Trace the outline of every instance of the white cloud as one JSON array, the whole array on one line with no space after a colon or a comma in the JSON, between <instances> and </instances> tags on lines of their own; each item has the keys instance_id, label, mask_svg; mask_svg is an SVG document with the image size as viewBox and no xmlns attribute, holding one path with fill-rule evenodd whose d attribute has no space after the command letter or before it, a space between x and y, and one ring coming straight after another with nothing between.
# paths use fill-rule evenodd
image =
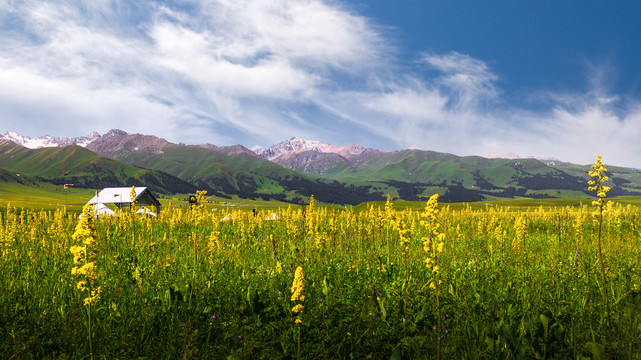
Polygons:
<instances>
[{"instance_id":1,"label":"white cloud","mask_svg":"<svg viewBox=\"0 0 641 360\"><path fill-rule=\"evenodd\" d=\"M174 71L188 78L190 82L200 85L214 96L218 94L234 97L245 97L256 96L285 99L308 96L308 92L314 89L318 81L318 76L308 73L289 64L286 59L270 58L264 58L251 65L231 61L221 54L217 54L219 49L211 47L217 41L207 39L207 34L198 33L170 24L159 24L154 27L151 34L156 43L154 63L169 71Z\"/></svg>"},{"instance_id":2,"label":"white cloud","mask_svg":"<svg viewBox=\"0 0 641 360\"><path fill-rule=\"evenodd\" d=\"M637 165L641 149L636 137L641 129L641 107L638 102L608 91L612 70L589 64L589 88L583 93L552 93L542 89L539 94L546 107L533 112L502 103L499 75L484 61L459 52L418 54L417 68L403 68L391 41L373 20L360 15L343 3L319 0L276 0L272 1L191 0L184 2L127 1L107 0L89 2L30 0L19 2L0 0L0 21L14 26L0 26L0 128L36 135L75 136L116 127L190 143L208 142L220 145L238 143L267 145L292 136L323 137L319 140L365 141L365 146L390 149L412 145L461 155L514 152L521 155L554 156L568 161L591 162L598 151L617 164Z\"/></svg>"},{"instance_id":3,"label":"white cloud","mask_svg":"<svg viewBox=\"0 0 641 360\"><path fill-rule=\"evenodd\" d=\"M380 59L382 39L368 20L337 5L318 1L282 1L268 2L242 1L196 1L175 6L169 3L159 5L153 2L134 3L115 1L102 1L80 4L73 2L26 1L11 9L21 19L28 37L7 36L0 40L0 54L5 77L10 70L25 75L25 81L38 77L41 81L29 81L30 88L16 87L13 96L21 97L22 101L13 103L0 114L4 121L17 122L22 107L33 109L31 118L46 117L46 113L36 115L39 102L66 109L67 119L82 118L85 124L105 122L104 115L86 116L96 110L95 102L83 100L117 98L126 90L129 101L119 103L119 113L143 114L150 108L163 107L168 122L174 121L176 129L184 128L186 123L197 124L202 138L224 139L224 135L216 134L217 123L250 131L263 128L265 121L277 127L288 123L278 118L266 119L250 107L260 102L260 112L276 116L288 107L312 102L322 87L337 85L330 73L361 73ZM49 91L51 87L62 89L68 94L82 94L71 101L68 96ZM157 122L150 114L141 117L138 122ZM64 127L50 117L50 127ZM103 101L103 108L115 102ZM266 101L276 101L276 105L266 105ZM119 120L113 120L114 128Z\"/></svg>"},{"instance_id":4,"label":"white cloud","mask_svg":"<svg viewBox=\"0 0 641 360\"><path fill-rule=\"evenodd\" d=\"M318 0L300 1L293 0L265 1L237 0L239 1L209 1L202 4L206 19L219 36L222 44L219 49L223 55L242 60L250 59L256 55L267 54L279 58L286 58L297 65L307 67L320 67L329 66L348 71L356 71L355 63L367 68L367 61L376 60L381 54L383 43L378 33L368 20L337 5Z\"/></svg>"},{"instance_id":5,"label":"white cloud","mask_svg":"<svg viewBox=\"0 0 641 360\"><path fill-rule=\"evenodd\" d=\"M499 77L491 71L486 63L478 59L473 58L468 55L452 52L444 55L436 54L425 54L422 60L427 64L443 74L437 79L442 85L450 89L454 93L454 97L458 99L457 107L465 107L476 106L479 101L496 99L498 93L494 83Z\"/></svg>"}]
</instances>

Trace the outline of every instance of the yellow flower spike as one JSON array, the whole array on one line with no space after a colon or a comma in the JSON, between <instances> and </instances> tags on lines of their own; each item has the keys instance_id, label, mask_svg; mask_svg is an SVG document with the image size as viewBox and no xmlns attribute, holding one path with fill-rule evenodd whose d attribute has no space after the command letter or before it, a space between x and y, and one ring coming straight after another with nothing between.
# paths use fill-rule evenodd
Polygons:
<instances>
[{"instance_id":1,"label":"yellow flower spike","mask_svg":"<svg viewBox=\"0 0 641 360\"><path fill-rule=\"evenodd\" d=\"M88 306L92 305L99 299L101 288L94 285L97 279L97 266L95 260L98 251L95 247L96 243L95 212L93 205L88 204L84 206L80 221L76 227L72 237L76 241L81 243L85 246L72 245L69 250L74 256L74 266L71 270L71 274L75 276L85 277L78 282L76 286L79 291L89 290L91 295L84 300L84 304Z\"/></svg>"},{"instance_id":2,"label":"yellow flower spike","mask_svg":"<svg viewBox=\"0 0 641 360\"><path fill-rule=\"evenodd\" d=\"M291 301L295 301L299 300L303 301L305 297L304 297L303 293L304 289L304 274L303 270L301 266L298 266L295 272L294 279L291 289L292 294Z\"/></svg>"},{"instance_id":3,"label":"yellow flower spike","mask_svg":"<svg viewBox=\"0 0 641 360\"><path fill-rule=\"evenodd\" d=\"M608 171L602 161L602 155L598 154L595 164L591 165L593 171L589 171L589 175L592 179L588 181L588 185L592 185L588 187L588 191L597 191L597 196L599 199L599 204L602 205L603 203L603 199L606 195L606 194L611 188L602 184L610 179L604 174Z\"/></svg>"},{"instance_id":4,"label":"yellow flower spike","mask_svg":"<svg viewBox=\"0 0 641 360\"><path fill-rule=\"evenodd\" d=\"M440 225L438 221L438 194L433 194L427 202L424 212L420 216L424 219L419 222L425 228L430 236L422 237L423 248L427 255L425 260L426 266L429 270L431 268L436 274L438 271L438 265L436 265L436 255L444 251L444 241L446 237L446 234L439 231Z\"/></svg>"},{"instance_id":5,"label":"yellow flower spike","mask_svg":"<svg viewBox=\"0 0 641 360\"><path fill-rule=\"evenodd\" d=\"M603 261L602 246L601 244L603 219L605 200L606 193L611 189L607 186L602 184L610 179L605 174L607 171L602 161L602 155L598 153L596 161L591 167L594 170L589 172L593 186L589 186L589 191L597 191L597 200L592 203L599 208L597 216L598 220L598 238L597 242L599 265L601 271L603 288L603 294L607 317L607 324L611 335L612 333L610 310L608 299L608 289Z\"/></svg>"},{"instance_id":6,"label":"yellow flower spike","mask_svg":"<svg viewBox=\"0 0 641 360\"><path fill-rule=\"evenodd\" d=\"M428 258L425 259L426 266L427 268L431 268L433 264L434 263L432 259L428 257Z\"/></svg>"},{"instance_id":7,"label":"yellow flower spike","mask_svg":"<svg viewBox=\"0 0 641 360\"><path fill-rule=\"evenodd\" d=\"M137 200L136 192L135 190L135 186L132 186L130 193L131 210L132 209L136 206Z\"/></svg>"},{"instance_id":8,"label":"yellow flower spike","mask_svg":"<svg viewBox=\"0 0 641 360\"><path fill-rule=\"evenodd\" d=\"M301 302L305 300L304 291L304 273L302 267L298 266L295 272L293 283L291 289L292 294L291 301L299 301ZM292 313L299 314L303 312L304 308L303 304L297 303L292 309ZM303 322L297 317L294 324L299 324ZM300 347L300 339L299 341L299 349Z\"/></svg>"}]
</instances>

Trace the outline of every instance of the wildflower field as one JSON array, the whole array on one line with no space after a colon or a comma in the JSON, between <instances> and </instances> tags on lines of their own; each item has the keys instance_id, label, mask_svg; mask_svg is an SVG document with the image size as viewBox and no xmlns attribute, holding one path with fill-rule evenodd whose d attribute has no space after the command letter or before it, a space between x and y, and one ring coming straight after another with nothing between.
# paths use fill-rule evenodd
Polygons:
<instances>
[{"instance_id":1,"label":"wildflower field","mask_svg":"<svg viewBox=\"0 0 641 360\"><path fill-rule=\"evenodd\" d=\"M497 208L452 210L431 197L422 210L395 210L391 201L360 210L310 204L257 212L227 209L213 212L200 205L190 209L164 208L158 218L139 217L125 210L112 218L95 218L87 206L81 218L63 208L53 211L37 211L7 207L0 221L0 354L6 359L40 358L256 359L331 358L339 359L470 358L522 359L527 358L641 358L641 290L639 238L641 213L637 207L604 201L573 207L522 209ZM597 176L593 186L602 185Z\"/></svg>"}]
</instances>

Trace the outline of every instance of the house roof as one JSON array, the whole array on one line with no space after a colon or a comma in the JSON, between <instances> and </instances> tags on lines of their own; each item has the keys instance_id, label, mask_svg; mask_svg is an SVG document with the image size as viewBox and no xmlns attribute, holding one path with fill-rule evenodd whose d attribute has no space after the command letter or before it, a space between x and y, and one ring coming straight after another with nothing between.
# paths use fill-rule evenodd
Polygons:
<instances>
[{"instance_id":1,"label":"house roof","mask_svg":"<svg viewBox=\"0 0 641 360\"><path fill-rule=\"evenodd\" d=\"M97 193L98 194L88 201L89 204L115 204L119 207L125 205L129 206L131 202L130 197L131 187L118 187L116 188L106 188ZM135 189L137 205L143 205L148 206L153 205L159 208L161 204L149 190L145 187L136 187Z\"/></svg>"}]
</instances>

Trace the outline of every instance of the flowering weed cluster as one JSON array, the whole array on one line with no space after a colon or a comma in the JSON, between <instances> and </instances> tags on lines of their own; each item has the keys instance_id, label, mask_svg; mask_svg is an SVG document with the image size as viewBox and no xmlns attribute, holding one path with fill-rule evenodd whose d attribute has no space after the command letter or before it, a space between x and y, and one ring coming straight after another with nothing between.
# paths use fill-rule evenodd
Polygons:
<instances>
[{"instance_id":1,"label":"flowering weed cluster","mask_svg":"<svg viewBox=\"0 0 641 360\"><path fill-rule=\"evenodd\" d=\"M292 309L292 313L296 314L297 318L294 322L299 325L302 321L300 319L300 314L303 312L304 306L302 303L305 299L304 290L305 290L304 279L304 275L303 268L299 265L296 269L293 282L291 289L292 296L290 300L296 303Z\"/></svg>"},{"instance_id":2,"label":"flowering weed cluster","mask_svg":"<svg viewBox=\"0 0 641 360\"><path fill-rule=\"evenodd\" d=\"M77 289L82 293L87 293L83 301L84 305L89 306L94 305L99 298L102 288L97 285L97 266L96 262L98 253L96 242L95 213L91 204L88 204L83 207L81 218L72 236L73 240L81 245L71 245L70 251L74 256L73 261L74 265L71 270L71 274L79 278L77 285Z\"/></svg>"}]
</instances>

